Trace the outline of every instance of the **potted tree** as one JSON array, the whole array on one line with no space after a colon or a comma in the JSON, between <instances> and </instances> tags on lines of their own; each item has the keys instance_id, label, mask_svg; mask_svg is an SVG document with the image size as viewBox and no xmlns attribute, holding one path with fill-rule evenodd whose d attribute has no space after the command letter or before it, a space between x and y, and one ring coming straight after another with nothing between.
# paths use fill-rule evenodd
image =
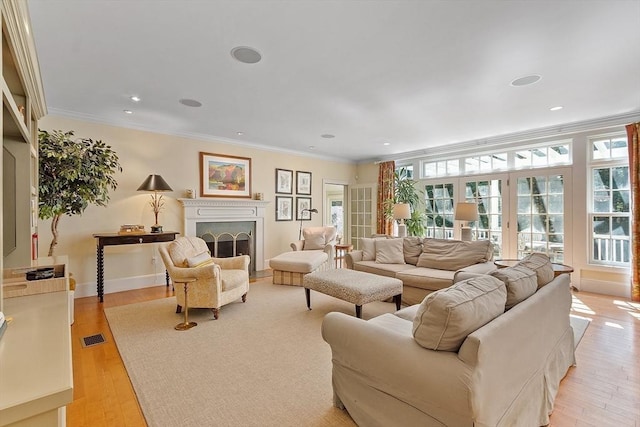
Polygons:
<instances>
[{"instance_id":1,"label":"potted tree","mask_svg":"<svg viewBox=\"0 0 640 427\"><path fill-rule=\"evenodd\" d=\"M63 215L79 215L91 204L106 206L109 200L109 190L117 189L117 182L114 178L115 172L122 172L118 157L111 147L100 140L95 141L89 138L73 138L74 131L64 132L57 130L51 132L39 130L39 219L52 219L51 226L52 238L47 256L52 256L58 243L58 224Z\"/></svg>"},{"instance_id":2,"label":"potted tree","mask_svg":"<svg viewBox=\"0 0 640 427\"><path fill-rule=\"evenodd\" d=\"M400 203L406 203L410 205L411 213L411 218L405 220L408 235L422 237L425 233L425 217L424 213L421 209L421 192L416 186L417 182L409 177L408 173L406 168L403 167L394 172L394 198L388 201L385 207L385 211L388 218L393 218L393 205Z\"/></svg>"}]
</instances>

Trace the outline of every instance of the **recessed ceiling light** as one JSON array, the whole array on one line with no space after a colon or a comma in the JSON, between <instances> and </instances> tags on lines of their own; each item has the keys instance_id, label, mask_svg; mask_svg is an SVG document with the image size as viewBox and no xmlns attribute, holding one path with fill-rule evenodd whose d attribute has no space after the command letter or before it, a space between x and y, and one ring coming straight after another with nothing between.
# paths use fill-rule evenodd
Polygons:
<instances>
[{"instance_id":1,"label":"recessed ceiling light","mask_svg":"<svg viewBox=\"0 0 640 427\"><path fill-rule=\"evenodd\" d=\"M314 150L315 148L316 147L312 145L308 147L310 150Z\"/></svg>"},{"instance_id":2,"label":"recessed ceiling light","mask_svg":"<svg viewBox=\"0 0 640 427\"><path fill-rule=\"evenodd\" d=\"M126 114L130 114L129 115L133 114L133 111L129 110L124 110L122 111Z\"/></svg>"},{"instance_id":3,"label":"recessed ceiling light","mask_svg":"<svg viewBox=\"0 0 640 427\"><path fill-rule=\"evenodd\" d=\"M392 144L389 142L384 142L383 144L384 146L388 146Z\"/></svg>"},{"instance_id":4,"label":"recessed ceiling light","mask_svg":"<svg viewBox=\"0 0 640 427\"><path fill-rule=\"evenodd\" d=\"M133 95L135 96L130 96L130 100L134 102L140 102L141 100L142 99L138 96Z\"/></svg>"},{"instance_id":5,"label":"recessed ceiling light","mask_svg":"<svg viewBox=\"0 0 640 427\"><path fill-rule=\"evenodd\" d=\"M179 102L184 105L186 106L193 107L201 107L202 105L202 103L196 100L192 99L180 99Z\"/></svg>"},{"instance_id":6,"label":"recessed ceiling light","mask_svg":"<svg viewBox=\"0 0 640 427\"><path fill-rule=\"evenodd\" d=\"M239 131L235 133L239 136L242 136L244 133L240 131Z\"/></svg>"},{"instance_id":7,"label":"recessed ceiling light","mask_svg":"<svg viewBox=\"0 0 640 427\"><path fill-rule=\"evenodd\" d=\"M326 139L330 139L335 138L335 135L329 134L322 134L321 137Z\"/></svg>"},{"instance_id":8,"label":"recessed ceiling light","mask_svg":"<svg viewBox=\"0 0 640 427\"><path fill-rule=\"evenodd\" d=\"M516 87L529 85L533 84L537 82L541 79L541 76L536 74L526 76L522 77L516 79L511 82L511 85Z\"/></svg>"},{"instance_id":9,"label":"recessed ceiling light","mask_svg":"<svg viewBox=\"0 0 640 427\"><path fill-rule=\"evenodd\" d=\"M550 108L550 111L557 111L563 109L563 106L557 106Z\"/></svg>"},{"instance_id":10,"label":"recessed ceiling light","mask_svg":"<svg viewBox=\"0 0 640 427\"><path fill-rule=\"evenodd\" d=\"M232 49L231 52L232 57L233 57L240 62L249 64L253 64L258 62L261 60L261 56L259 52L253 48L244 46L240 46Z\"/></svg>"}]
</instances>

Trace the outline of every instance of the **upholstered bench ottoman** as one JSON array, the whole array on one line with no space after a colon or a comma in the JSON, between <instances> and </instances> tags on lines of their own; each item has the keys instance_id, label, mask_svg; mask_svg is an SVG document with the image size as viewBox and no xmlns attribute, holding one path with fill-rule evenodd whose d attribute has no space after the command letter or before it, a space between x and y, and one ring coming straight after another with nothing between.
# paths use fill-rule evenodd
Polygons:
<instances>
[{"instance_id":1,"label":"upholstered bench ottoman","mask_svg":"<svg viewBox=\"0 0 640 427\"><path fill-rule=\"evenodd\" d=\"M319 271L305 275L303 281L306 296L307 306L310 310L310 290L312 290L355 304L356 317L361 318L362 305L375 301L381 301L392 297L398 310L400 309L403 283L399 279L346 269L333 269L335 270Z\"/></svg>"},{"instance_id":2,"label":"upholstered bench ottoman","mask_svg":"<svg viewBox=\"0 0 640 427\"><path fill-rule=\"evenodd\" d=\"M333 266L333 260L329 260L328 254L321 250L308 250L306 251L296 251L286 252L271 259L269 263L273 273L273 284L277 284L298 286L302 286L304 276L309 273L319 270L324 270Z\"/></svg>"}]
</instances>

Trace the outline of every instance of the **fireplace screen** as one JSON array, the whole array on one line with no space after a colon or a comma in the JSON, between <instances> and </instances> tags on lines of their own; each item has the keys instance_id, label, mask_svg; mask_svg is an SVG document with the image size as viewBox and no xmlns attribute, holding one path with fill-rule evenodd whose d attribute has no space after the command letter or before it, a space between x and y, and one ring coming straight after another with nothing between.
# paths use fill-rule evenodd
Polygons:
<instances>
[{"instance_id":1,"label":"fireplace screen","mask_svg":"<svg viewBox=\"0 0 640 427\"><path fill-rule=\"evenodd\" d=\"M255 273L255 250L254 246L255 222L216 222L214 223L198 223L196 227L197 236L205 240L213 257L218 257L222 258L243 255L249 255L251 259L249 270L251 274Z\"/></svg>"}]
</instances>

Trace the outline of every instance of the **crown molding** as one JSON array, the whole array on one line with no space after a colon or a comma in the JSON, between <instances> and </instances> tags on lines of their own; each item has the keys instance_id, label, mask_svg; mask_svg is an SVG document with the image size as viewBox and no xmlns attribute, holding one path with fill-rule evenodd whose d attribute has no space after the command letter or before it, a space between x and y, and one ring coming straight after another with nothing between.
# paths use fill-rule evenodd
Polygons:
<instances>
[{"instance_id":1,"label":"crown molding","mask_svg":"<svg viewBox=\"0 0 640 427\"><path fill-rule=\"evenodd\" d=\"M375 162L411 160L416 158L433 157L451 153L462 154L469 151L488 150L494 148L498 148L524 141L533 141L545 138L560 137L587 131L602 130L615 127L623 126L629 123L640 121L640 110L627 113L594 119L551 126L519 132L472 140L430 148L426 148L409 152L400 153L380 158L376 158L358 162L359 164Z\"/></svg>"}]
</instances>

